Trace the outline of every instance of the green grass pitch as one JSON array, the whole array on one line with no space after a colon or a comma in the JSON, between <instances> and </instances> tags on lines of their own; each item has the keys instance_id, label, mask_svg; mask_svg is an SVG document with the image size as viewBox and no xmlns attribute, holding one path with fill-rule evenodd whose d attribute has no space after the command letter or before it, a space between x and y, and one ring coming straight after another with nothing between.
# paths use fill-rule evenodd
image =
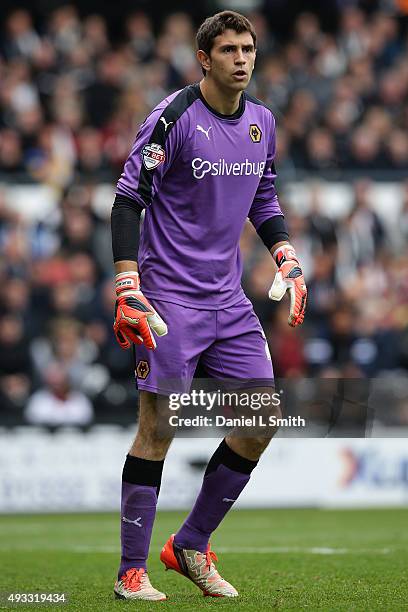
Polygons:
<instances>
[{"instance_id":1,"label":"green grass pitch","mask_svg":"<svg viewBox=\"0 0 408 612\"><path fill-rule=\"evenodd\" d=\"M210 609L249 610L296 610L393 611L408 610L408 509L366 510L236 510L229 514L213 538L212 544L220 559L218 566L221 572L240 591L240 598L234 600L205 598L191 582L172 571L165 572L158 558L160 549L170 533L176 530L186 513L178 512L158 512L153 537L149 566L152 583L169 595L167 602L131 602L114 600L112 589L118 562L119 544L119 517L111 514L27 515L0 517L0 591L29 592L67 592L70 603L53 608L64 610L118 611L125 609L156 610L161 607L173 610L206 610ZM4 594L1 609L42 609L40 605L4 605Z\"/></svg>"}]
</instances>

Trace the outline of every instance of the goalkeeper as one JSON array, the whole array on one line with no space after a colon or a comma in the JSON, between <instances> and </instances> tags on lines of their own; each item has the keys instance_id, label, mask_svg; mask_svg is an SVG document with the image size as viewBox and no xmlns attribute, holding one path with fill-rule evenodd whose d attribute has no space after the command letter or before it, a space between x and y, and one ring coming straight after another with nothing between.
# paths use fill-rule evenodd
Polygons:
<instances>
[{"instance_id":1,"label":"goalkeeper","mask_svg":"<svg viewBox=\"0 0 408 612\"><path fill-rule=\"evenodd\" d=\"M121 531L122 555L114 594L123 599L160 600L167 596L150 584L146 565L165 456L172 440L157 434L158 397L188 391L199 359L211 378L239 380L249 392L273 391L273 370L267 343L259 321L241 287L242 264L238 240L248 217L278 266L268 297L279 301L288 291L290 298L289 325L296 327L303 322L307 293L299 260L291 243L275 189L275 119L263 103L245 92L253 71L256 54L256 35L251 23L241 14L226 10L206 19L197 33L197 57L203 72L202 80L167 97L150 114L140 128L118 184L112 212L112 239L116 276L115 334L122 349L133 347L140 402L138 432L124 464L122 479ZM251 473L273 434L241 438L234 430L221 443L208 463L200 493L187 519L164 546L160 558L166 566L191 579L207 596L236 597L239 592L218 574L208 540L249 481ZM143 217L139 243L139 225Z\"/></svg>"}]
</instances>

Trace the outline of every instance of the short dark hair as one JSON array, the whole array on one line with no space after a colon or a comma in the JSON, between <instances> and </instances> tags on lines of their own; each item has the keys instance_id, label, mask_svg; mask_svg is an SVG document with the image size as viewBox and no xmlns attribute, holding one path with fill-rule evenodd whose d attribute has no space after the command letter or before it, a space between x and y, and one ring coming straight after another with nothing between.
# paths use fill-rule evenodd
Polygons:
<instances>
[{"instance_id":1,"label":"short dark hair","mask_svg":"<svg viewBox=\"0 0 408 612\"><path fill-rule=\"evenodd\" d=\"M243 32L250 32L256 49L256 35L255 30L251 22L243 15L234 11L229 11L225 10L207 18L201 25L198 30L196 37L197 48L204 51L208 56L213 46L214 40L217 36L222 34L228 29L233 30L239 34ZM204 76L207 72L202 68Z\"/></svg>"}]
</instances>

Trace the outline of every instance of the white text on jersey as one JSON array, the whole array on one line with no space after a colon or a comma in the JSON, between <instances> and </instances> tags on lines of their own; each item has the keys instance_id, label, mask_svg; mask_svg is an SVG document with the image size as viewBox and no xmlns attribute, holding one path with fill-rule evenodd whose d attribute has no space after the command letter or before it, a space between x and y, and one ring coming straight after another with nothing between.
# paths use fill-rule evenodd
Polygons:
<instances>
[{"instance_id":1,"label":"white text on jersey","mask_svg":"<svg viewBox=\"0 0 408 612\"><path fill-rule=\"evenodd\" d=\"M197 179L202 179L208 172L212 176L245 176L256 175L260 177L263 175L265 168L265 161L259 162L252 162L247 159L243 162L233 162L229 163L223 158L216 162L212 162L198 158L193 158L192 163L193 176Z\"/></svg>"}]
</instances>

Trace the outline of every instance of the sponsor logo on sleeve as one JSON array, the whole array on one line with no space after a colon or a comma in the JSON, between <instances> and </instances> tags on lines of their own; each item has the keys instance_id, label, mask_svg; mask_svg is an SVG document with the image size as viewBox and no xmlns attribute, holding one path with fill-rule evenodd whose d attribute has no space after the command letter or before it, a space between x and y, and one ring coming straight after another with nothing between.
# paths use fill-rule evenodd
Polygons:
<instances>
[{"instance_id":1,"label":"sponsor logo on sleeve","mask_svg":"<svg viewBox=\"0 0 408 612\"><path fill-rule=\"evenodd\" d=\"M162 146L158 144L154 143L150 143L145 145L142 149L141 154L144 166L148 170L152 170L156 168L165 161L165 152Z\"/></svg>"}]
</instances>

